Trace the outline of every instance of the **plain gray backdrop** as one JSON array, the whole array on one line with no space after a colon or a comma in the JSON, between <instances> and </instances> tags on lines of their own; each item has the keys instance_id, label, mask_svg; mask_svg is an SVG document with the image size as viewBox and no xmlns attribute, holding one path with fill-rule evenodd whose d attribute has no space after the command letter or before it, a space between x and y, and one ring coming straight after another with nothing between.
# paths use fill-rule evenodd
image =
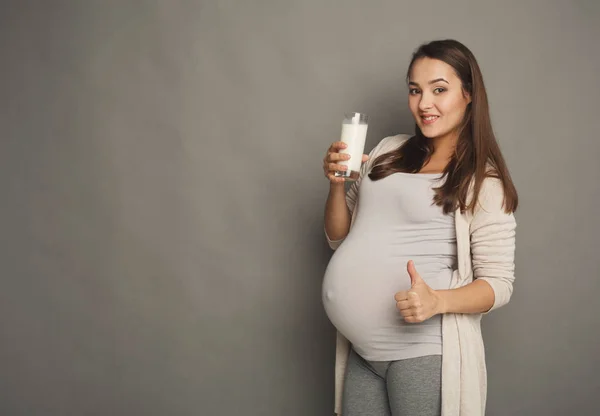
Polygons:
<instances>
[{"instance_id":1,"label":"plain gray backdrop","mask_svg":"<svg viewBox=\"0 0 600 416\"><path fill-rule=\"evenodd\" d=\"M0 414L4 416L120 415L261 415L332 415L333 407L334 330L323 311L320 292L323 273L331 253L323 237L323 210L328 188L320 163L329 144L339 138L343 112L361 111L371 115L367 151L386 135L412 132L404 76L411 53L421 42L452 37L465 43L478 58L487 85L495 130L519 192L515 293L511 303L483 320L489 375L488 416L600 415L600 315L598 311L600 239L600 141L598 137L600 5L596 0L414 1L92 1L5 1L0 2L0 270Z\"/></svg>"}]
</instances>

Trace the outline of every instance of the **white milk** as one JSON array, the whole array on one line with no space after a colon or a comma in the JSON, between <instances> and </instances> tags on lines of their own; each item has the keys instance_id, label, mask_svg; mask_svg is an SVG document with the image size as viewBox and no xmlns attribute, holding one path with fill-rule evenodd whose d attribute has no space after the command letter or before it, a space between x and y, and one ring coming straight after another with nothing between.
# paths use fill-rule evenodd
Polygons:
<instances>
[{"instance_id":1,"label":"white milk","mask_svg":"<svg viewBox=\"0 0 600 416\"><path fill-rule=\"evenodd\" d=\"M353 124L345 122L342 126L341 138L340 140L349 146L345 149L341 149L339 153L348 154L351 156L350 160L337 162L341 165L348 166L348 175L350 171L359 172L362 164L362 157L364 150L367 132L368 124Z\"/></svg>"}]
</instances>

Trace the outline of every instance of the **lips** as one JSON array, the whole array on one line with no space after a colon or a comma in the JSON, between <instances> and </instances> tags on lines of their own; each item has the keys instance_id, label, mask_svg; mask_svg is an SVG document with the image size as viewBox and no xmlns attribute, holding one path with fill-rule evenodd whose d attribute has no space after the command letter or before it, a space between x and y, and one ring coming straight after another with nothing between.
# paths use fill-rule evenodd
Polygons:
<instances>
[{"instance_id":1,"label":"lips","mask_svg":"<svg viewBox=\"0 0 600 416\"><path fill-rule=\"evenodd\" d=\"M439 116L435 115L422 115L421 118L422 122L426 125L430 125L434 123L439 119Z\"/></svg>"}]
</instances>

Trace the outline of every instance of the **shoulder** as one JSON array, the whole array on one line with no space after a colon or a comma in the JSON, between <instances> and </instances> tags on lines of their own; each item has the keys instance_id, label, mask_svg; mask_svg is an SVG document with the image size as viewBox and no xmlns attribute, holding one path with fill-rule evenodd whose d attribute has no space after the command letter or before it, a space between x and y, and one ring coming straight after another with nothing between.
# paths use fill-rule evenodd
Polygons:
<instances>
[{"instance_id":1,"label":"shoulder","mask_svg":"<svg viewBox=\"0 0 600 416\"><path fill-rule=\"evenodd\" d=\"M481 185L479 193L477 203L482 208L492 209L490 208L500 209L503 204L504 196L505 193L503 184L501 180L497 178L493 177L486 177L483 181Z\"/></svg>"},{"instance_id":2,"label":"shoulder","mask_svg":"<svg viewBox=\"0 0 600 416\"><path fill-rule=\"evenodd\" d=\"M501 244L506 248L514 248L514 242L516 226L516 220L513 212L506 212L504 202L505 197L504 186L500 179L492 177L488 177L483 180L475 206L473 213L467 213L467 217L469 221L469 229L471 236L471 244L477 244L480 250L485 245L491 245L493 241L505 241Z\"/></svg>"},{"instance_id":3,"label":"shoulder","mask_svg":"<svg viewBox=\"0 0 600 416\"><path fill-rule=\"evenodd\" d=\"M376 158L376 157L389 152L395 150L408 140L413 135L405 134L397 134L399 135L385 137L375 146L371 153L371 158Z\"/></svg>"},{"instance_id":4,"label":"shoulder","mask_svg":"<svg viewBox=\"0 0 600 416\"><path fill-rule=\"evenodd\" d=\"M482 182L474 209L473 215L473 219L476 223L478 219L482 221L496 220L503 221L514 221L514 214L511 212L506 212L505 205L505 191L503 183L501 180L495 177L486 177Z\"/></svg>"}]
</instances>

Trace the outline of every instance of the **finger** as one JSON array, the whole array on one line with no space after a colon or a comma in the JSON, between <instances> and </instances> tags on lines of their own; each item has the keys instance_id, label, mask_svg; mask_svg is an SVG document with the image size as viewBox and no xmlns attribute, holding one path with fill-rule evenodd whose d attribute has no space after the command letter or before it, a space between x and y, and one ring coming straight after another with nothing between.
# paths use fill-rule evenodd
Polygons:
<instances>
[{"instance_id":1,"label":"finger","mask_svg":"<svg viewBox=\"0 0 600 416\"><path fill-rule=\"evenodd\" d=\"M346 166L333 163L329 163L328 166L328 170L333 172L336 171L345 171L349 168Z\"/></svg>"},{"instance_id":2,"label":"finger","mask_svg":"<svg viewBox=\"0 0 600 416\"><path fill-rule=\"evenodd\" d=\"M413 311L409 310L404 310L399 312L403 318L414 317L415 315L415 313Z\"/></svg>"},{"instance_id":3,"label":"finger","mask_svg":"<svg viewBox=\"0 0 600 416\"><path fill-rule=\"evenodd\" d=\"M399 308L399 312L403 317L407 317L412 316L417 318L421 316L423 313L423 311L421 307L408 306L410 307L402 309ZM398 308L398 303L397 306Z\"/></svg>"},{"instance_id":4,"label":"finger","mask_svg":"<svg viewBox=\"0 0 600 416\"><path fill-rule=\"evenodd\" d=\"M362 156L362 161L363 163L369 160L369 156L370 155L364 154Z\"/></svg>"},{"instance_id":5,"label":"finger","mask_svg":"<svg viewBox=\"0 0 600 416\"><path fill-rule=\"evenodd\" d=\"M400 314L404 317L402 318L412 317L416 317L417 313L414 310L410 309L405 309L407 310L400 311Z\"/></svg>"},{"instance_id":6,"label":"finger","mask_svg":"<svg viewBox=\"0 0 600 416\"><path fill-rule=\"evenodd\" d=\"M397 302L410 299L409 298L408 295L408 291L399 291L401 292L397 292L394 297Z\"/></svg>"},{"instance_id":7,"label":"finger","mask_svg":"<svg viewBox=\"0 0 600 416\"><path fill-rule=\"evenodd\" d=\"M414 286L422 282L422 278L421 277L417 271L413 261L409 260L407 264L407 270L410 277L411 282L411 286L415 287Z\"/></svg>"},{"instance_id":8,"label":"finger","mask_svg":"<svg viewBox=\"0 0 600 416\"><path fill-rule=\"evenodd\" d=\"M352 157L349 155L350 154L330 152L328 156L327 161L332 162L349 160Z\"/></svg>"},{"instance_id":9,"label":"finger","mask_svg":"<svg viewBox=\"0 0 600 416\"><path fill-rule=\"evenodd\" d=\"M337 141L332 143L329 149L330 152L336 152L342 149L343 149L347 148L347 144L341 141Z\"/></svg>"},{"instance_id":10,"label":"finger","mask_svg":"<svg viewBox=\"0 0 600 416\"><path fill-rule=\"evenodd\" d=\"M401 300L403 301L398 301L396 304L397 308L401 311L410 310L412 310L413 306L412 302L409 300Z\"/></svg>"}]
</instances>

